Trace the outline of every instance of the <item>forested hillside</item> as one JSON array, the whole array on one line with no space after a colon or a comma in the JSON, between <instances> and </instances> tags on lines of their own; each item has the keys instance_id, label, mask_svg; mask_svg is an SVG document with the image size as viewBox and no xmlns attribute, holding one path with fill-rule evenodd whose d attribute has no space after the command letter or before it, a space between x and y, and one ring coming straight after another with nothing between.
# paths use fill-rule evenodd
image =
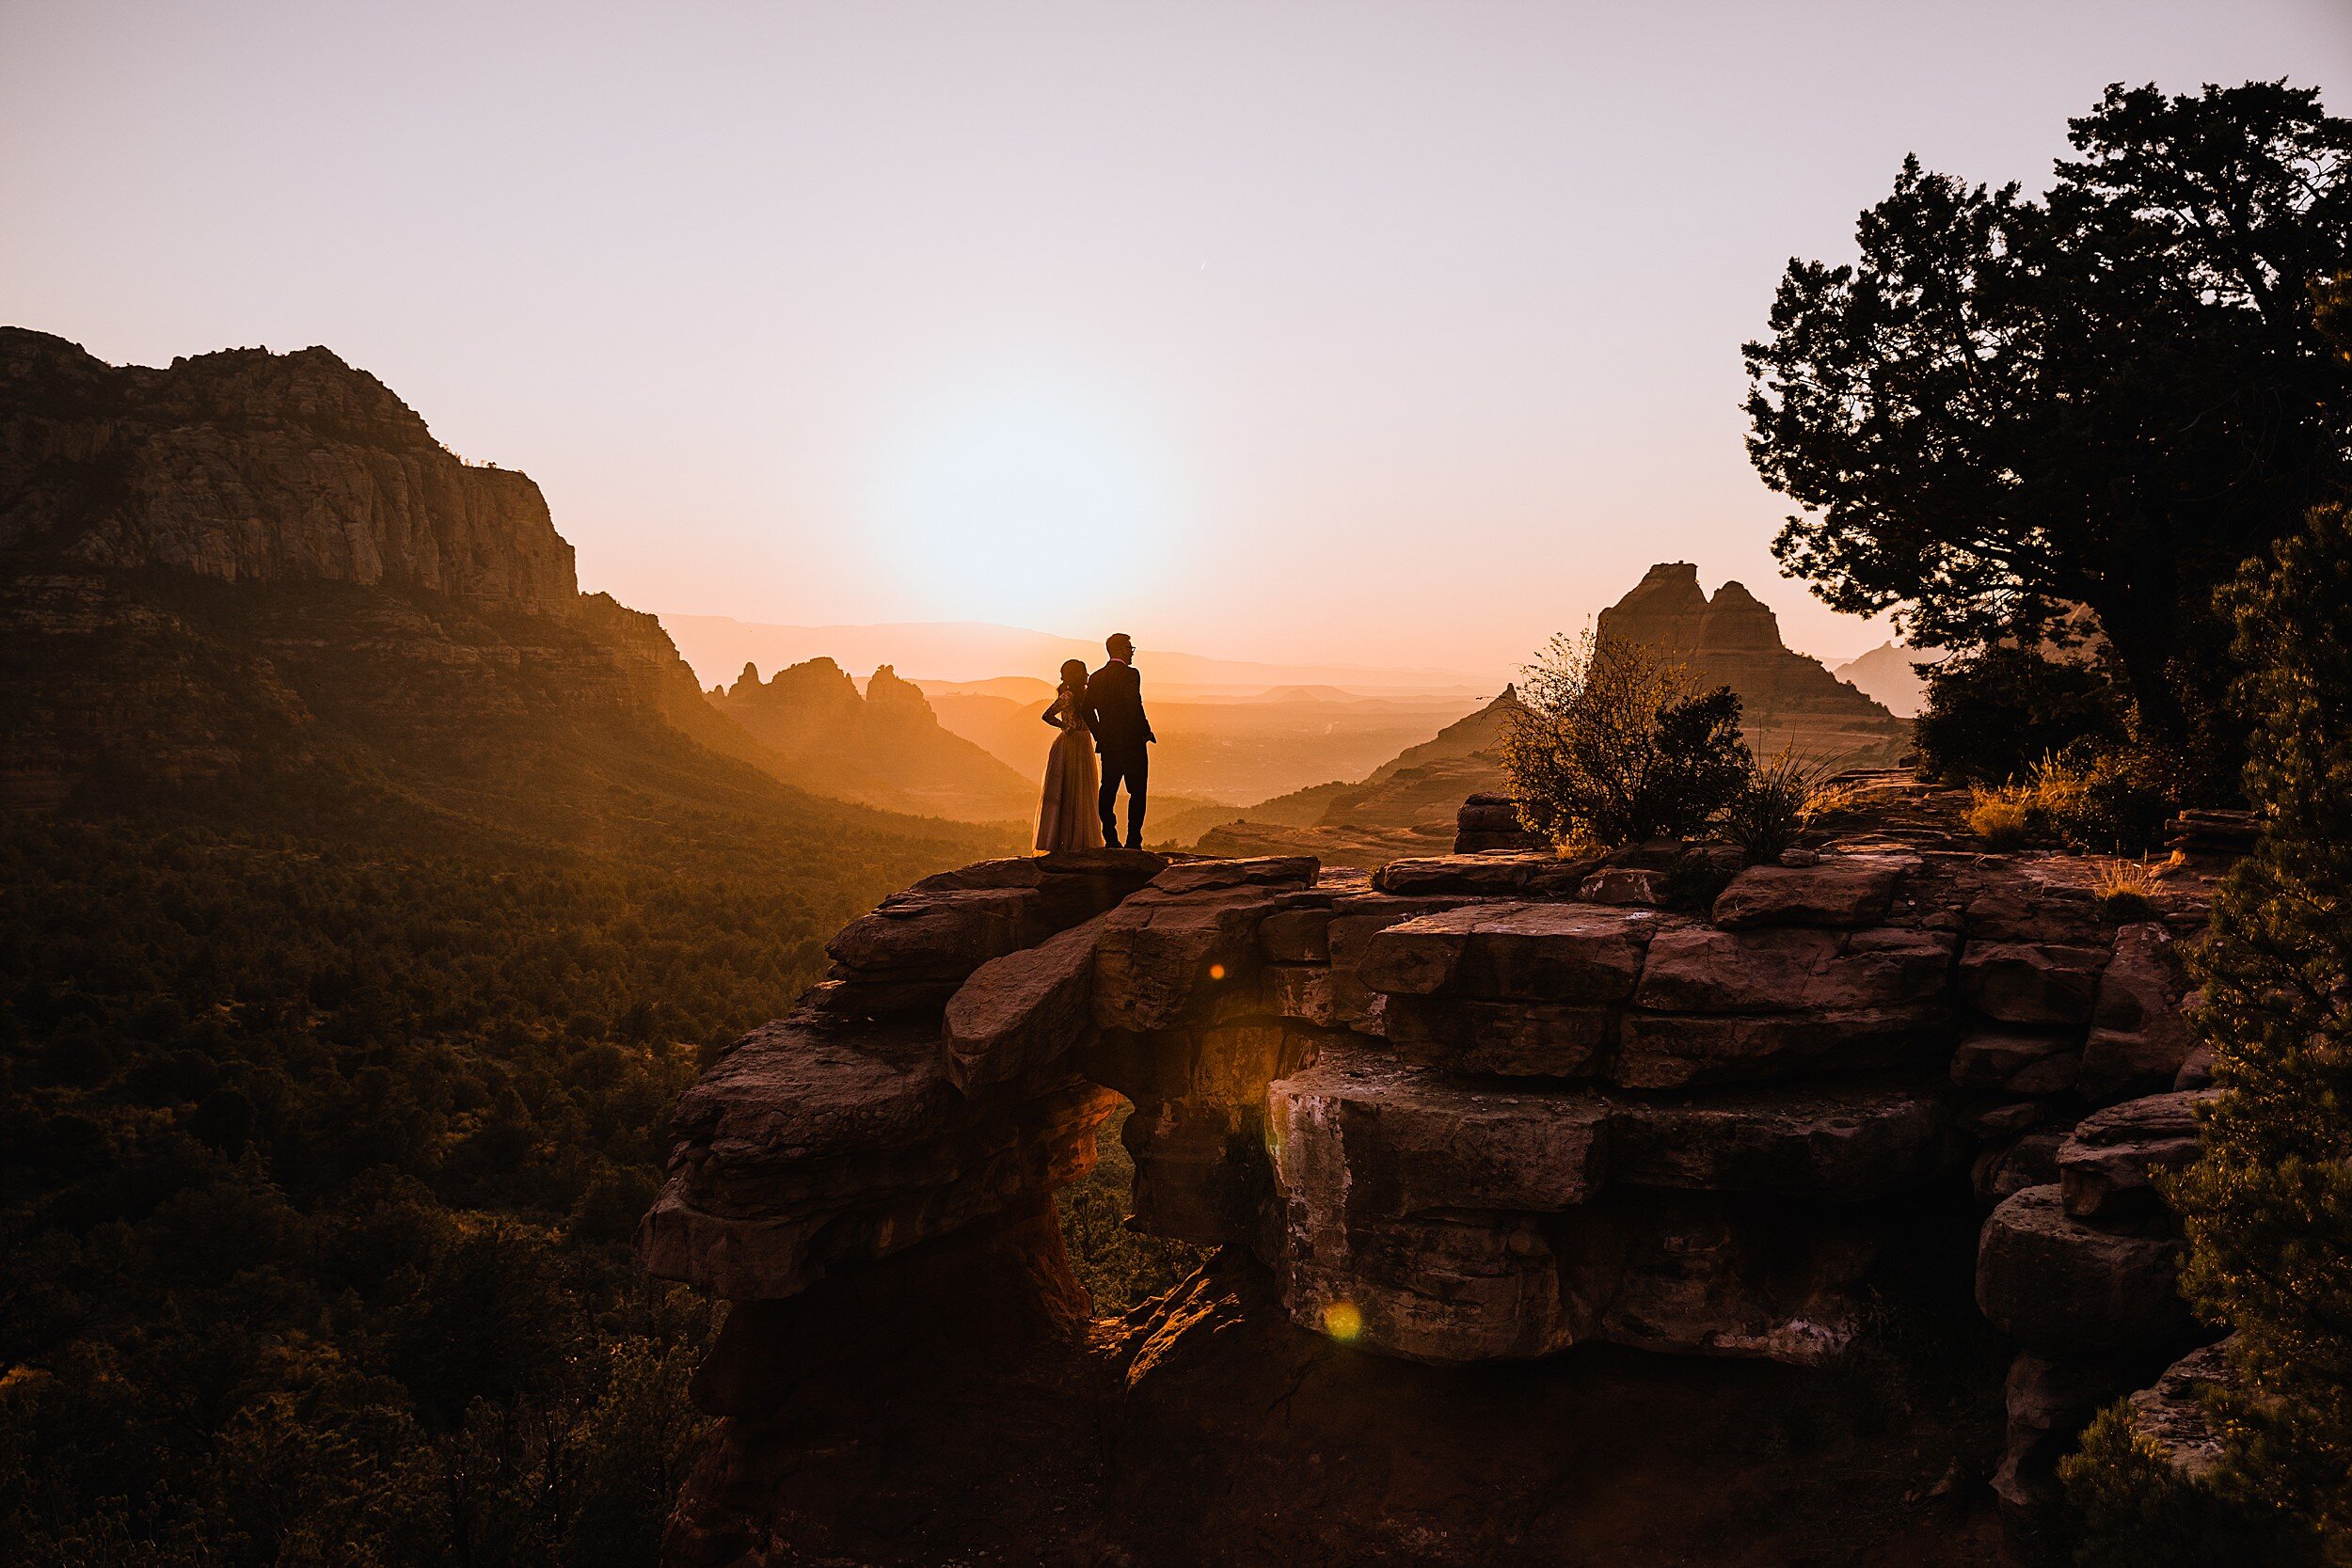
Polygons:
<instances>
[{"instance_id":1,"label":"forested hillside","mask_svg":"<svg viewBox=\"0 0 2352 1568\"><path fill-rule=\"evenodd\" d=\"M919 875L1010 847L1009 833L850 807L789 789L760 770L758 745L707 705L658 623L572 587L568 552L527 478L457 463L384 388L326 354L209 356L165 371L113 370L41 335L0 331L0 1562L634 1564L650 1561L690 1425L679 1386L710 1325L700 1300L644 1281L625 1248L660 1173L669 1102L719 1047L783 1008L823 970L823 942L850 916Z\"/></svg>"}]
</instances>

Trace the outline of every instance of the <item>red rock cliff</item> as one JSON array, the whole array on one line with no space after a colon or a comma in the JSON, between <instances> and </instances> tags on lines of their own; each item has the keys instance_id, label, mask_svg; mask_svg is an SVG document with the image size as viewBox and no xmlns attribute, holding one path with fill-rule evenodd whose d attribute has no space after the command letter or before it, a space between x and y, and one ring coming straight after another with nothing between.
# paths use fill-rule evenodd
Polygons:
<instances>
[{"instance_id":1,"label":"red rock cliff","mask_svg":"<svg viewBox=\"0 0 2352 1568\"><path fill-rule=\"evenodd\" d=\"M176 359L168 369L109 366L59 337L0 327L0 548L102 567L167 566L225 580L303 579L421 588L484 604L568 616L578 601L572 547L557 534L538 487L521 472L465 464L435 440L422 420L378 380L317 346L283 356L251 348Z\"/></svg>"}]
</instances>

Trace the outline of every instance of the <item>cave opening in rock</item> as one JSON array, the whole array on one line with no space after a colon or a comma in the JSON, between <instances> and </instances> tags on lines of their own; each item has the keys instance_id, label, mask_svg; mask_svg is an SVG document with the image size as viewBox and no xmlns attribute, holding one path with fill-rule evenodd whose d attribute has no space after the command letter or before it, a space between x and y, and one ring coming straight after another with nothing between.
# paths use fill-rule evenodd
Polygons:
<instances>
[{"instance_id":1,"label":"cave opening in rock","mask_svg":"<svg viewBox=\"0 0 2352 1568\"><path fill-rule=\"evenodd\" d=\"M1134 1105L1122 1097L1120 1106L1096 1131L1097 1161L1089 1174L1055 1194L1055 1205L1073 1272L1090 1295L1096 1317L1114 1317L1173 1288L1209 1258L1211 1248L1149 1235L1131 1228L1135 1167L1122 1137Z\"/></svg>"}]
</instances>

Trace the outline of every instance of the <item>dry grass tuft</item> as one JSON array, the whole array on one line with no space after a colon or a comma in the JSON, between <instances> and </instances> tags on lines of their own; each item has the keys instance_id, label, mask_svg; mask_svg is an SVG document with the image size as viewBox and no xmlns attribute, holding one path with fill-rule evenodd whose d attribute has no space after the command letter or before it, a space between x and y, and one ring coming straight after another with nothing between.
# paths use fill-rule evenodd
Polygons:
<instances>
[{"instance_id":1,"label":"dry grass tuft","mask_svg":"<svg viewBox=\"0 0 2352 1568\"><path fill-rule=\"evenodd\" d=\"M2031 838L2035 824L2035 801L2030 787L2006 785L1988 790L1980 787L1974 791L1974 802L1963 817L1968 830L1995 849L2009 849L2022 847Z\"/></svg>"},{"instance_id":2,"label":"dry grass tuft","mask_svg":"<svg viewBox=\"0 0 2352 1568\"><path fill-rule=\"evenodd\" d=\"M2102 917L2121 923L2151 919L2156 914L2155 898L2162 886L2155 868L2146 862L2116 861L2105 863L2096 872L2090 888Z\"/></svg>"}]
</instances>

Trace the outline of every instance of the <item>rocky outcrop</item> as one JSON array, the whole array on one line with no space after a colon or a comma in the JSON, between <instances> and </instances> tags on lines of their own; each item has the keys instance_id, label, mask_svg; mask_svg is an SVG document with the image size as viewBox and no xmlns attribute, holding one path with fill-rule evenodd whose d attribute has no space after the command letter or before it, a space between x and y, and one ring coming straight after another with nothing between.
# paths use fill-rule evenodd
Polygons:
<instances>
[{"instance_id":1,"label":"rocky outcrop","mask_svg":"<svg viewBox=\"0 0 2352 1568\"><path fill-rule=\"evenodd\" d=\"M2212 1091L2182 1091L2122 1101L2084 1117L2062 1133L2030 1133L2012 1148L2012 1158L2038 1146L2018 1179L2055 1178L2009 1189L1982 1227L1977 1271L1978 1301L1985 1315L2023 1348L2009 1380L2009 1446L1994 1484L2013 1537L2027 1544L2047 1537L2062 1498L2057 1465L2099 1407L2147 1381L2169 1358L2205 1337L2177 1288L2184 1245L2155 1178L2195 1158L2197 1114ZM2146 1412L2160 1422L2183 1412L2180 1377L2134 1396L2135 1422ZM2192 1379L2212 1363L2201 1350L2182 1363ZM2185 1449L2191 1480L2201 1473L2196 1440ZM2119 936L2119 955L2132 937L2129 928ZM2179 1416L2201 1431L2201 1417Z\"/></svg>"},{"instance_id":2,"label":"rocky outcrop","mask_svg":"<svg viewBox=\"0 0 2352 1568\"><path fill-rule=\"evenodd\" d=\"M475 604L569 615L577 598L572 548L557 534L539 489L523 474L462 461L435 440L421 420L376 379L316 346L283 356L250 348L176 359L168 369L108 366L61 338L0 326L0 548L102 568L167 567L226 581L331 581L424 589Z\"/></svg>"},{"instance_id":3,"label":"rocky outcrop","mask_svg":"<svg viewBox=\"0 0 2352 1568\"><path fill-rule=\"evenodd\" d=\"M518 756L542 752L562 768L602 758L651 787L739 793L743 781L660 731L773 774L777 758L710 705L658 620L575 587L572 547L556 533L540 492L521 474L459 460L384 385L321 348L283 356L246 349L177 360L167 369L106 366L62 339L0 327L0 729L9 743L0 799L45 806L108 777L177 786L262 776L393 773L409 787L453 785L469 803L509 791L542 801L555 796Z\"/></svg>"},{"instance_id":4,"label":"rocky outcrop","mask_svg":"<svg viewBox=\"0 0 2352 1568\"><path fill-rule=\"evenodd\" d=\"M931 1022L898 1028L844 1024L806 1012L753 1032L682 1099L672 1118L678 1140L668 1185L643 1227L643 1249L649 1268L733 1301L778 1300L797 1295L841 1263L875 1260L998 1215L1087 1173L1094 1158L1093 1130L1114 1108L1114 1097L1073 1073L1035 1072L985 1095L961 1095L946 1077Z\"/></svg>"},{"instance_id":5,"label":"rocky outcrop","mask_svg":"<svg viewBox=\"0 0 2352 1568\"><path fill-rule=\"evenodd\" d=\"M2132 1433L2163 1459L2178 1478L2193 1484L2210 1477L2222 1456L2224 1439L2211 1415L2207 1401L2214 1390L2233 1388L2238 1381L2230 1362L2231 1344L2227 1339L2197 1349L2171 1365L2153 1385L2132 1394L2128 1406Z\"/></svg>"},{"instance_id":6,"label":"rocky outcrop","mask_svg":"<svg viewBox=\"0 0 2352 1568\"><path fill-rule=\"evenodd\" d=\"M1975 1291L1985 1316L2018 1343L2000 1494L2026 1512L2048 1497L2056 1462L2097 1403L2139 1385L2200 1336L2175 1289L2181 1242L2156 1194L2190 1148L2198 1094L2091 1101L2079 1073L2095 1030L2162 1037L2164 987L2137 980L2200 911L2193 883L2153 922L2116 927L2063 858L1988 856L1883 828L1736 872L1679 845L1584 863L1529 852L1417 857L1360 877L1295 857L1174 861L1122 852L988 863L922 882L847 928L832 944L837 971L798 1014L746 1039L681 1104L671 1183L641 1236L655 1271L746 1301L783 1301L1026 1214L1088 1162L1100 1118L1123 1096L1136 1229L1222 1249L1232 1291L1199 1280L1134 1325L1135 1377L1191 1364L1208 1326L1256 1343L1270 1313L1315 1341L1438 1367L1593 1354L1594 1346L1810 1367L1852 1347L1893 1247L1921 1248L1920 1219L1975 1186L1984 1206ZM756 1315L729 1343L747 1365L760 1358Z\"/></svg>"},{"instance_id":7,"label":"rocky outcrop","mask_svg":"<svg viewBox=\"0 0 2352 1568\"><path fill-rule=\"evenodd\" d=\"M1540 847L1521 820L1517 800L1512 796L1492 792L1473 792L1456 812L1454 849L1456 854L1477 854L1500 850L1531 851Z\"/></svg>"},{"instance_id":8,"label":"rocky outcrop","mask_svg":"<svg viewBox=\"0 0 2352 1568\"><path fill-rule=\"evenodd\" d=\"M1820 662L1785 647L1772 611L1737 581L1725 581L1710 599L1701 589L1695 565L1684 562L1653 565L1639 584L1597 617L1597 635L1649 644L1682 665L1699 687L1728 686L1740 696L1750 744L1770 754L1785 745L1814 757L1859 767L1891 764L1909 747L1909 724L1855 688L1833 675Z\"/></svg>"}]
</instances>

